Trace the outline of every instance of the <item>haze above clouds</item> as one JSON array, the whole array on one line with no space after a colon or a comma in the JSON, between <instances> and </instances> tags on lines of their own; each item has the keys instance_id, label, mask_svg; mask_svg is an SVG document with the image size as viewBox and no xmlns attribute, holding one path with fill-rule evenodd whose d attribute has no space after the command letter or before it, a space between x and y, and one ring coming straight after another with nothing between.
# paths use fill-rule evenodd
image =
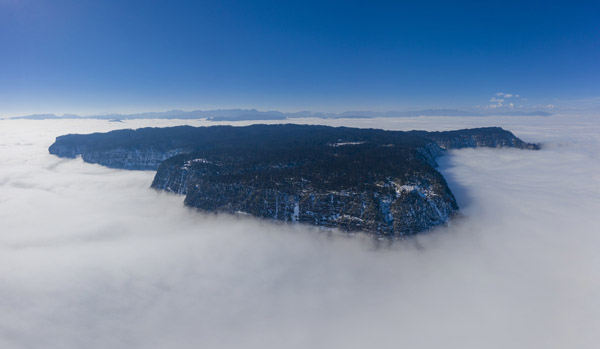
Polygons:
<instances>
[{"instance_id":1,"label":"haze above clouds","mask_svg":"<svg viewBox=\"0 0 600 349\"><path fill-rule=\"evenodd\" d=\"M440 160L441 170L458 199L463 217L429 235L377 249L368 239L342 237L306 227L272 224L248 218L206 215L182 207L183 198L149 190L154 172L121 171L51 156L46 149L59 134L96 132L128 127L217 124L201 120L130 120L117 124L99 120L0 120L0 348L371 348L594 348L600 346L600 268L600 123L596 117L554 117L442 117L383 119L298 119L293 122L393 129L449 130L467 127L502 126L528 142L543 142L542 151L506 149L470 149L455 151Z\"/></svg>"}]
</instances>

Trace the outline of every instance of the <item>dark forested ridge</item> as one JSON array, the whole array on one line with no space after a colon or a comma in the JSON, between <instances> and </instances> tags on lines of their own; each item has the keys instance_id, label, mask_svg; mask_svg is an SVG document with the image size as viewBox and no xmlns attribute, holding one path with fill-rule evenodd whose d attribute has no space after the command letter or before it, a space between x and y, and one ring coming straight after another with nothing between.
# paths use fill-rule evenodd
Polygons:
<instances>
[{"instance_id":1,"label":"dark forested ridge","mask_svg":"<svg viewBox=\"0 0 600 349\"><path fill-rule=\"evenodd\" d=\"M448 221L459 210L455 199L442 176L436 169L435 159L446 149L469 147L510 147L537 149L536 145L523 142L508 131L494 127L442 132L411 131L407 132L352 128L285 124L273 125L192 127L148 128L82 135L59 136L49 151L61 157L81 156L86 161L116 168L137 169L158 169L151 187L186 195L185 205L212 212L245 213L268 219L297 222L390 236L411 235Z\"/></svg>"}]
</instances>

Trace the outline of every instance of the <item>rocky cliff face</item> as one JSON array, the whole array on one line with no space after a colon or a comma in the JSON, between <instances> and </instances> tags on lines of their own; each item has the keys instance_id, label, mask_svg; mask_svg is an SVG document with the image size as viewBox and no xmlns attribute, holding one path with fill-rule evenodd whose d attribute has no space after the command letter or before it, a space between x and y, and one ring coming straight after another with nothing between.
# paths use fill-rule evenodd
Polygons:
<instances>
[{"instance_id":1,"label":"rocky cliff face","mask_svg":"<svg viewBox=\"0 0 600 349\"><path fill-rule=\"evenodd\" d=\"M458 212L458 206L442 175L436 169L436 158L444 153L444 149L485 146L534 149L538 146L523 142L511 133L499 128L488 128L442 132L401 132L317 126L282 125L256 125L247 127L173 128L117 131L105 134L61 136L50 148L51 153L65 157L81 155L85 161L118 168L135 169L157 169L152 188L186 195L185 204L205 211L247 214L266 219L303 223L393 237L411 235L445 223Z\"/></svg>"},{"instance_id":2,"label":"rocky cliff face","mask_svg":"<svg viewBox=\"0 0 600 349\"><path fill-rule=\"evenodd\" d=\"M213 158L206 155L193 154L174 157L162 163L152 184L154 188L185 195L185 204L205 211L248 214L261 218L339 228L348 231L361 231L380 235L393 236L410 235L447 222L459 210L455 199L442 176L431 167L422 165L413 167L410 171L381 171L381 175L372 176L369 181L351 181L334 184L338 176L313 175L314 168L322 164L307 163L300 165L275 164L251 167L243 165L244 173L237 173L233 165L219 158ZM427 164L443 151L435 144L428 144L427 148L421 150L423 157L416 157L413 161ZM392 151L388 155L400 163L405 159L396 157ZM334 156L345 156L336 152ZM369 176L360 175L361 179Z\"/></svg>"},{"instance_id":3,"label":"rocky cliff face","mask_svg":"<svg viewBox=\"0 0 600 349\"><path fill-rule=\"evenodd\" d=\"M73 149L63 146L51 148L51 153L61 157L74 158L81 155L84 161L89 163L100 164L107 167L113 168L135 170L156 170L160 164L167 159L183 152L183 149L160 150L149 148L146 149L118 147L113 149L97 150L88 151L85 147L80 147Z\"/></svg>"},{"instance_id":4,"label":"rocky cliff face","mask_svg":"<svg viewBox=\"0 0 600 349\"><path fill-rule=\"evenodd\" d=\"M504 147L510 147L535 150L539 149L539 145L524 142L508 131L498 127L487 127L489 128L469 129L452 131L434 132L414 131L432 140L443 149L457 149L471 147L491 147L495 148Z\"/></svg>"},{"instance_id":5,"label":"rocky cliff face","mask_svg":"<svg viewBox=\"0 0 600 349\"><path fill-rule=\"evenodd\" d=\"M324 227L333 227L348 231L361 231L380 235L393 236L411 235L447 222L449 218L456 214L458 207L452 194L447 190L444 182L423 180L418 183L400 185L391 179L377 183L378 188L367 190L352 188L339 191L318 189L306 184L300 190L288 189L265 189L243 184L225 183L218 183L197 179L189 189L185 201L186 205L213 212L242 213L268 219L311 224Z\"/></svg>"},{"instance_id":6,"label":"rocky cliff face","mask_svg":"<svg viewBox=\"0 0 600 349\"><path fill-rule=\"evenodd\" d=\"M84 135L67 135L57 137L55 143L50 146L49 152L60 157L71 158L81 156L84 161L103 165L112 168L135 170L156 170L162 161L181 153L188 152L192 149L179 142L165 142L161 138L160 142L152 141L146 137L138 135L136 131L130 130L120 130L122 131ZM158 129L146 129L145 133L153 137Z\"/></svg>"}]
</instances>

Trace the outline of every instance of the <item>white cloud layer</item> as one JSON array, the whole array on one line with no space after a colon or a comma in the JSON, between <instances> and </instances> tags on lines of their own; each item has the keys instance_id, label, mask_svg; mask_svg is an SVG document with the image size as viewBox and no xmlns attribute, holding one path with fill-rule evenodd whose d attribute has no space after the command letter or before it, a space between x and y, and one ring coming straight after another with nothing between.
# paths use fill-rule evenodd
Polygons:
<instances>
[{"instance_id":1,"label":"white cloud layer","mask_svg":"<svg viewBox=\"0 0 600 349\"><path fill-rule=\"evenodd\" d=\"M340 238L305 227L277 225L246 219L199 214L182 206L182 198L149 190L152 172L120 171L51 156L46 150L56 135L72 132L105 131L112 128L172 125L178 121L131 120L121 125L98 120L34 121L0 121L0 348L369 348L597 348L600 344L600 253L600 121L592 117L551 117L455 118L436 117L348 120L299 119L295 122L384 128L442 130L495 125L507 128L525 140L546 143L542 151L475 149L456 151L441 161L441 168L459 202L464 217L433 234L378 250L362 238ZM193 120L187 122L198 126L205 122Z\"/></svg>"}]
</instances>

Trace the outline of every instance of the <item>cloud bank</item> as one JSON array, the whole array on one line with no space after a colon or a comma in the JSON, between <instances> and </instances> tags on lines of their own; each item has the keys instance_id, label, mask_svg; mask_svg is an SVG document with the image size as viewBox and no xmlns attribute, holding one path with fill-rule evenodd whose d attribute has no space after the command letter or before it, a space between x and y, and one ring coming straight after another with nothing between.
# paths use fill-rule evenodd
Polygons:
<instances>
[{"instance_id":1,"label":"cloud bank","mask_svg":"<svg viewBox=\"0 0 600 349\"><path fill-rule=\"evenodd\" d=\"M507 128L526 141L545 143L541 151L470 149L456 151L441 160L441 168L459 202L463 215L448 227L407 242L376 249L369 240L327 234L307 227L281 225L226 216L203 215L183 207L182 198L149 190L152 172L120 171L51 156L46 150L57 134L103 131L116 128L173 125L182 121L130 120L121 125L99 120L0 120L0 348L368 348L483 348L591 348L600 345L600 301L597 295L600 288L600 219L600 122L595 118L547 117L364 119L299 119L294 122L381 128L441 130L496 125ZM208 123L194 120L191 125Z\"/></svg>"}]
</instances>

